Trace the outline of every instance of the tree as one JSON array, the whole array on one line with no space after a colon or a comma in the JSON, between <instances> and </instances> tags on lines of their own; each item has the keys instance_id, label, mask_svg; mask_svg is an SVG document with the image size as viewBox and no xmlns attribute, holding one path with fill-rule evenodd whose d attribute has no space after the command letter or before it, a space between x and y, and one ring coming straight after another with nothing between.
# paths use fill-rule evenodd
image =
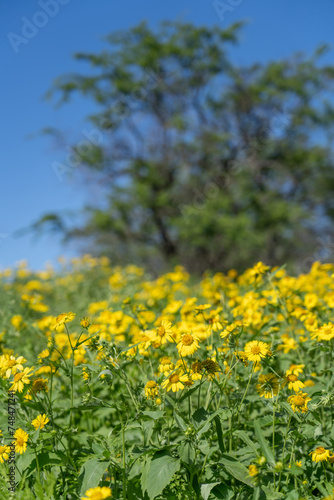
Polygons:
<instances>
[{"instance_id":1,"label":"tree","mask_svg":"<svg viewBox=\"0 0 334 500\"><path fill-rule=\"evenodd\" d=\"M76 59L92 64L93 74L60 77L51 94L60 93L61 102L66 102L76 91L97 103L98 111L88 119L94 126L89 147L72 146L81 166L75 170L101 186L100 203L86 208L84 224L65 228L67 238L84 239L93 253L110 255L114 262L145 263L154 270L167 264L181 263L193 271L201 272L205 269L223 270L231 267L242 268L259 260L272 264L304 262L314 253L319 235L332 235L334 170L331 142L334 112L331 100L334 69L320 64L319 59L327 47L320 47L309 59L299 54L282 61L238 67L228 58L228 47L237 41L241 23L227 29L198 27L188 24L166 23L155 33L144 22L130 31L109 35L110 49L99 54L77 54ZM64 224L52 213L43 218L64 229Z\"/></svg>"}]
</instances>

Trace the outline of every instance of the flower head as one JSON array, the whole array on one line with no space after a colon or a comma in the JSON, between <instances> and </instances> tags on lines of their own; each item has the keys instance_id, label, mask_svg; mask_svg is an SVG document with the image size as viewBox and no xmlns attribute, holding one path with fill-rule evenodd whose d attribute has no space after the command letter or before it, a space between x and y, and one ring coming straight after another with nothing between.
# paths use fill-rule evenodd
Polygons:
<instances>
[{"instance_id":1,"label":"flower head","mask_svg":"<svg viewBox=\"0 0 334 500\"><path fill-rule=\"evenodd\" d=\"M85 496L80 498L82 499L80 500L103 500L107 499L112 496L111 495L112 493L110 488L108 487L94 487L96 488L91 488L85 492Z\"/></svg>"},{"instance_id":2,"label":"flower head","mask_svg":"<svg viewBox=\"0 0 334 500\"><path fill-rule=\"evenodd\" d=\"M27 447L28 435L23 429L19 428L20 429L17 429L14 435L15 441L14 440L15 446L15 450L16 452L21 454L25 452Z\"/></svg>"},{"instance_id":3,"label":"flower head","mask_svg":"<svg viewBox=\"0 0 334 500\"><path fill-rule=\"evenodd\" d=\"M24 388L24 385L26 385L30 384L30 380L29 377L31 374L30 372L34 369L32 368L25 368L23 372L19 372L15 374L13 383L9 390L15 392L22 392Z\"/></svg>"},{"instance_id":4,"label":"flower head","mask_svg":"<svg viewBox=\"0 0 334 500\"><path fill-rule=\"evenodd\" d=\"M49 422L49 418L45 415L47 414L40 414L31 422L33 426L34 426L37 431L37 429L41 429Z\"/></svg>"},{"instance_id":5,"label":"flower head","mask_svg":"<svg viewBox=\"0 0 334 500\"><path fill-rule=\"evenodd\" d=\"M255 340L254 341L248 342L245 346L244 351L245 355L249 361L254 361L252 362L258 363L268 354L269 348L268 344L264 342Z\"/></svg>"},{"instance_id":6,"label":"flower head","mask_svg":"<svg viewBox=\"0 0 334 500\"><path fill-rule=\"evenodd\" d=\"M312 461L317 462L323 461L327 461L331 454L330 451L321 446L322 447L317 447L314 451L310 452L309 456L310 455L312 455Z\"/></svg>"},{"instance_id":7,"label":"flower head","mask_svg":"<svg viewBox=\"0 0 334 500\"><path fill-rule=\"evenodd\" d=\"M199 347L199 341L197 337L190 333L187 333L182 335L181 339L177 345L177 349L178 349L180 355L183 357L194 354L198 349Z\"/></svg>"},{"instance_id":8,"label":"flower head","mask_svg":"<svg viewBox=\"0 0 334 500\"><path fill-rule=\"evenodd\" d=\"M159 388L157 383L154 381L151 380L147 382L145 386L145 395L147 399L154 399L158 396L159 392Z\"/></svg>"},{"instance_id":9,"label":"flower head","mask_svg":"<svg viewBox=\"0 0 334 500\"><path fill-rule=\"evenodd\" d=\"M260 397L264 397L267 399L272 398L277 395L279 387L279 383L278 379L274 374L270 374L266 375L260 374L262 375L259 375L258 383L256 386L256 388L260 396Z\"/></svg>"},{"instance_id":10,"label":"flower head","mask_svg":"<svg viewBox=\"0 0 334 500\"><path fill-rule=\"evenodd\" d=\"M178 392L178 391L183 389L184 388L184 384L188 381L188 375L184 374L183 372L179 370L180 371L174 371L162 384L162 388L166 388L167 392L171 390L174 392Z\"/></svg>"},{"instance_id":11,"label":"flower head","mask_svg":"<svg viewBox=\"0 0 334 500\"><path fill-rule=\"evenodd\" d=\"M69 313L63 313L57 316L57 317L54 324L54 329L57 330L60 326L66 324L64 323L70 322L75 318L76 314L72 312L67 312Z\"/></svg>"},{"instance_id":12,"label":"flower head","mask_svg":"<svg viewBox=\"0 0 334 500\"><path fill-rule=\"evenodd\" d=\"M43 391L48 392L49 388L48 387L48 380L41 377L37 377L33 382L30 391L34 394L36 394Z\"/></svg>"},{"instance_id":13,"label":"flower head","mask_svg":"<svg viewBox=\"0 0 334 500\"><path fill-rule=\"evenodd\" d=\"M286 376L286 383L288 384L288 388L291 390L294 390L296 393L300 391L301 389L305 387L305 384L298 379L297 375L296 375L292 373Z\"/></svg>"},{"instance_id":14,"label":"flower head","mask_svg":"<svg viewBox=\"0 0 334 500\"><path fill-rule=\"evenodd\" d=\"M10 451L10 446L5 445L3 446L0 445L0 463L4 463L5 460L8 460L9 456L11 449Z\"/></svg>"},{"instance_id":15,"label":"flower head","mask_svg":"<svg viewBox=\"0 0 334 500\"><path fill-rule=\"evenodd\" d=\"M312 399L308 397L307 393L302 393L301 391L296 394L288 398L288 401L294 412L298 412L306 413L308 409L307 407L307 403Z\"/></svg>"}]
</instances>

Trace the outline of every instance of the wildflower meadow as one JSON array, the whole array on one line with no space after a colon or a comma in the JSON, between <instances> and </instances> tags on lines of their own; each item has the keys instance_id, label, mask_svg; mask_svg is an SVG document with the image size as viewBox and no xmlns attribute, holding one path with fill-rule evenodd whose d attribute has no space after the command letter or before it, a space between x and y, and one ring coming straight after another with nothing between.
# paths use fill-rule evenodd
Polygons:
<instances>
[{"instance_id":1,"label":"wildflower meadow","mask_svg":"<svg viewBox=\"0 0 334 500\"><path fill-rule=\"evenodd\" d=\"M24 262L15 268L1 271L0 294L0 374L1 394L0 417L0 499L164 500L334 499L333 355L334 337L334 264L314 263L308 274L289 276L284 267L272 269L260 262L240 275L233 269L225 274L208 272L198 279L180 266L158 277L149 276L137 266L113 267L108 258L86 257L64 261L39 272L31 271Z\"/></svg>"}]
</instances>

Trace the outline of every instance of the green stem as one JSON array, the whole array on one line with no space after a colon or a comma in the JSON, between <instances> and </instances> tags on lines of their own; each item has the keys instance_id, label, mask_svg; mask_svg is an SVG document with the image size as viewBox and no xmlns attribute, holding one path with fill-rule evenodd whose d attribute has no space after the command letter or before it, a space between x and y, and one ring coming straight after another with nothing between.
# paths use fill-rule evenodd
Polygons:
<instances>
[{"instance_id":1,"label":"green stem","mask_svg":"<svg viewBox=\"0 0 334 500\"><path fill-rule=\"evenodd\" d=\"M250 383L254 370L254 365L253 363L252 369L250 373L250 374L246 388L244 393L240 404L238 409L237 413L239 413L248 390Z\"/></svg>"}]
</instances>

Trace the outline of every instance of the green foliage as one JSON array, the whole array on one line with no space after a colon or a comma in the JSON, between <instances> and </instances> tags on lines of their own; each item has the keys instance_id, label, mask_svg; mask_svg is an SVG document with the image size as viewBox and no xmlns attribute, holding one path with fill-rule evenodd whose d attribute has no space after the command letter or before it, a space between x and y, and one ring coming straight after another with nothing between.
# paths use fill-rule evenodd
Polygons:
<instances>
[{"instance_id":1,"label":"green foliage","mask_svg":"<svg viewBox=\"0 0 334 500\"><path fill-rule=\"evenodd\" d=\"M300 270L306 269L315 251L319 252L317 239L334 218L332 195L334 180L333 156L330 139L333 131L334 111L329 95L333 88L334 68L318 64L327 47L320 47L309 59L299 55L278 61L241 67L235 65L228 54L229 47L237 41L241 22L227 29L198 27L179 23L164 23L157 33L143 23L131 30L111 35L106 40L111 46L100 54L77 54L76 59L91 65L92 74L59 77L50 95L59 95L62 103L77 92L97 104L97 112L90 117L90 138L73 145L73 153L80 167L64 163L54 167L61 181L70 173L98 183L99 202L87 206L83 223L77 226L48 214L41 220L42 226L63 231L67 238L83 239L92 253L109 255L115 262L144 263L156 271L168 264L180 263L193 270L243 268L256 259L272 264L298 263ZM330 258L331 245L322 245L320 257Z\"/></svg>"}]
</instances>

